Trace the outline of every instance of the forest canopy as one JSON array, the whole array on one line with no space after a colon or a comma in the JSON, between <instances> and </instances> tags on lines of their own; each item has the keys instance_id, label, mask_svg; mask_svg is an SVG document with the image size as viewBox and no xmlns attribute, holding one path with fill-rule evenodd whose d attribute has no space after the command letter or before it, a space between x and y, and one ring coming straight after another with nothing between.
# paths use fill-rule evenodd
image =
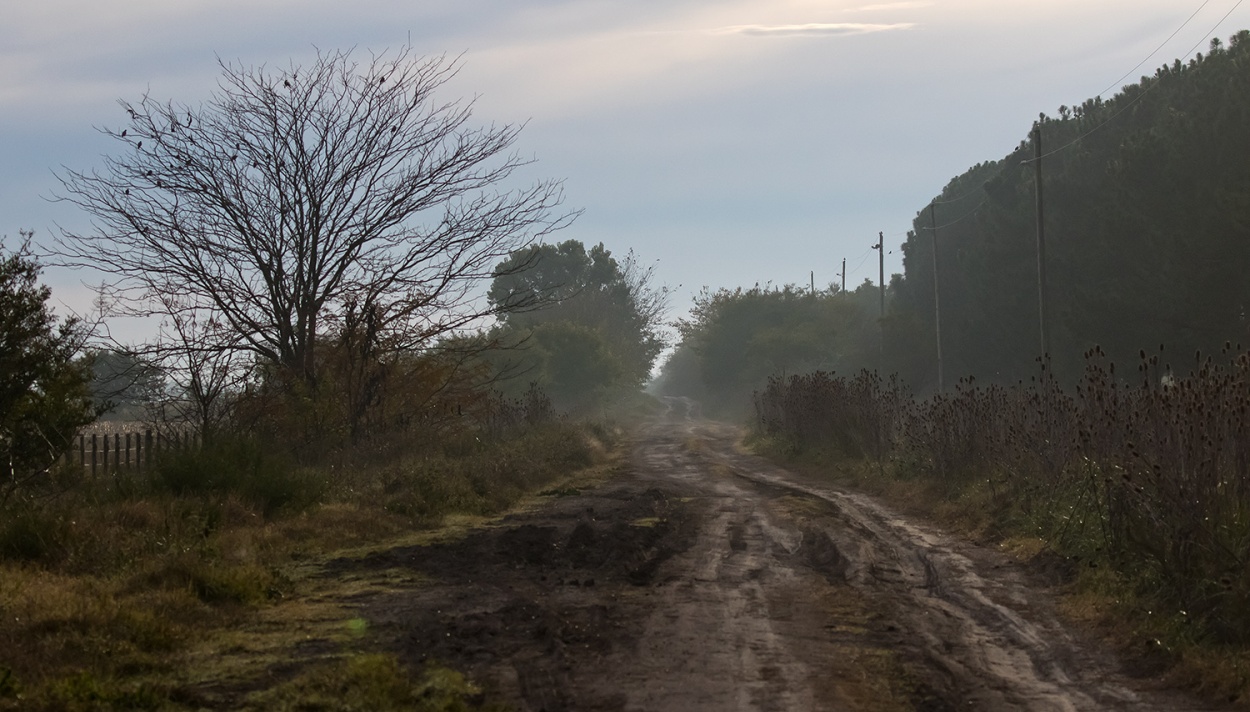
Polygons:
<instances>
[{"instance_id":1,"label":"forest canopy","mask_svg":"<svg viewBox=\"0 0 1250 712\"><path fill-rule=\"evenodd\" d=\"M852 294L820 292L810 296L792 287L706 291L695 299L691 319L681 323L682 340L665 366L660 391L746 405L751 390L761 387L767 376L821 369L848 373L865 367L899 375L916 393L938 388L938 302L946 384L966 375L994 383L1014 383L1037 375L1040 356L1036 171L1033 130L1040 131L1050 350L1055 375L1072 384L1083 370L1082 354L1099 345L1113 362L1134 363L1142 349L1164 354L1163 365L1181 374L1192 369L1198 357L1237 344L1250 344L1250 283L1243 275L1250 258L1250 113L1250 32L1243 31L1190 61L1169 63L1107 100L1094 98L1040 117L1012 154L978 164L951 180L930 204L920 208L903 246L904 271L889 282L884 319L874 301L878 286L868 283Z\"/></svg>"},{"instance_id":2,"label":"forest canopy","mask_svg":"<svg viewBox=\"0 0 1250 712\"><path fill-rule=\"evenodd\" d=\"M1070 381L1082 370L1081 353L1098 344L1115 362L1130 363L1143 348L1155 351L1164 344L1167 362L1180 373L1192 369L1196 353L1213 354L1229 342L1246 344L1250 284L1243 273L1250 257L1250 99L1250 32L1242 32L1186 63L1176 60L1106 101L1095 98L1038 118L1044 152L1042 163L1051 356L1058 376ZM888 325L892 342L911 345L912 358L900 364L908 380L918 387L932 387L936 378L933 219L936 223L943 350L947 373L1010 383L1034 374L1039 351L1035 177L1032 146L1025 140L1013 154L975 166L949 182L929 209L919 211L903 248L905 271Z\"/></svg>"}]
</instances>

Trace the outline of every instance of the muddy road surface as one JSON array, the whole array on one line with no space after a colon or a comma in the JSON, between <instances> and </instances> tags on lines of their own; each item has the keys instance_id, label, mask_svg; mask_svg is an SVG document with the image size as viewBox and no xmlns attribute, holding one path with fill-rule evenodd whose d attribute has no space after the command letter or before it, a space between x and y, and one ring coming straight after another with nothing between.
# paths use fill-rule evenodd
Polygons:
<instances>
[{"instance_id":1,"label":"muddy road surface","mask_svg":"<svg viewBox=\"0 0 1250 712\"><path fill-rule=\"evenodd\" d=\"M354 603L382 642L414 665L433 660L465 671L485 689L486 700L525 710L1185 710L1210 709L1122 671L1113 656L1060 624L1044 586L1004 557L910 522L868 498L782 469L740 450L734 428L692 418L679 406L639 434L619 475L594 488L548 492L544 503L452 542L396 549L331 564L326 576L367 575L396 570L415 584L362 595Z\"/></svg>"}]
</instances>

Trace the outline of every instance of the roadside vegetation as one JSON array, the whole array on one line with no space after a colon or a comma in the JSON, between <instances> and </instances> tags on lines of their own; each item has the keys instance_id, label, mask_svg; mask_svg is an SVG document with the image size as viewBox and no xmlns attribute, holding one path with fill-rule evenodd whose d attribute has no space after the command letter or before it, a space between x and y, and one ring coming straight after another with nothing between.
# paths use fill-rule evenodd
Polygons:
<instances>
[{"instance_id":1,"label":"roadside vegetation","mask_svg":"<svg viewBox=\"0 0 1250 712\"><path fill-rule=\"evenodd\" d=\"M707 414L755 420L755 447L792 463L809 465L1033 561L1069 584L1069 613L1104 625L1137 663L1218 698L1250 704L1250 364L1245 310L1250 171L1228 151L1246 143L1250 32L1242 31L1186 62L1166 64L1108 99L1098 97L1038 118L1029 139L1003 158L980 163L948 183L932 202L919 210L902 246L904 270L885 285L866 283L851 292L770 287L704 292L679 327L682 338L657 384L660 394L704 399ZM1030 162L1040 141L1046 153L1042 162L1050 354L1039 359L1038 167Z\"/></svg>"},{"instance_id":2,"label":"roadside vegetation","mask_svg":"<svg viewBox=\"0 0 1250 712\"><path fill-rule=\"evenodd\" d=\"M654 265L645 265L632 251L619 261L602 243L588 248L579 241L570 240L557 244L546 244L515 251L497 267L487 299L502 313L496 326L479 336L493 347L482 351L482 358L500 378L499 389L506 395L520 399L529 388L539 387L562 412L600 417L636 413L650 400L639 396L650 378L652 366L665 344L664 322L671 290L654 282Z\"/></svg>"},{"instance_id":3,"label":"roadside vegetation","mask_svg":"<svg viewBox=\"0 0 1250 712\"><path fill-rule=\"evenodd\" d=\"M1044 366L1032 381L1007 388L964 380L953 393L916 400L897 382L866 371L849 378L821 372L772 380L755 398L755 448L783 459L806 464L1025 559L1067 584L1069 614L1097 623L1137 662L1220 700L1250 702L1250 473L1250 353L1225 352L1218 361L1207 357L1189 376L1161 379L1160 354L1143 354L1136 375L1126 383L1100 349L1087 352L1085 377L1074 391L1064 391Z\"/></svg>"},{"instance_id":4,"label":"roadside vegetation","mask_svg":"<svg viewBox=\"0 0 1250 712\"><path fill-rule=\"evenodd\" d=\"M689 317L675 323L681 338L652 388L659 393L695 398L709 416L736 418L747 417L751 393L765 384L771 375L804 373L818 370L851 372L872 365L879 352L877 313L880 292L869 282L846 292L835 285L813 291L790 286L757 285L749 289L706 289L696 296Z\"/></svg>"},{"instance_id":5,"label":"roadside vegetation","mask_svg":"<svg viewBox=\"0 0 1250 712\"><path fill-rule=\"evenodd\" d=\"M550 180L520 190L499 187L523 162L512 149L519 126L472 127L470 105L434 99L456 65L403 52L358 66L347 52L321 53L311 66L272 70L223 64L220 91L204 105L123 101L128 125L103 131L122 148L99 169L63 172L63 198L92 214L94 232L56 235L48 264L105 270L93 327L52 314L29 233L18 248L0 255L0 710L176 709L462 710L483 708L481 691L457 672L434 664L413 670L370 642L367 621L351 618L342 588L352 581L316 582L327 559L420 540L439 528L493 517L544 491L567 491L574 475L603 471L621 432L614 419L655 406L640 389L663 342L659 329L666 294L632 256L619 264L601 244L589 252L576 240L548 248L542 239L572 222L577 212L560 212L560 185ZM135 423L182 446L149 452L141 467L86 466L67 453L76 434L102 415ZM158 317L160 330L146 343L121 344L106 337L109 318Z\"/></svg>"},{"instance_id":6,"label":"roadside vegetation","mask_svg":"<svg viewBox=\"0 0 1250 712\"><path fill-rule=\"evenodd\" d=\"M120 473L89 480L61 470L33 497L7 503L0 513L0 669L0 709L160 709L199 706L195 678L187 678L181 661L198 646L252 620L259 610L299 604L301 568L350 549L382 545L440 525L448 518L499 514L525 497L603 460L611 434L550 416L530 423L531 410L516 409L512 427L494 434L472 427L423 446L418 440L383 461L298 464L251 439L228 439L206 450L170 455L145 475ZM288 693L319 689L315 679L281 689ZM340 654L381 654L362 645L345 645ZM267 684L263 667L247 672L260 681L238 680L238 684ZM330 665L325 671L357 678ZM329 705L294 709L348 709Z\"/></svg>"},{"instance_id":7,"label":"roadside vegetation","mask_svg":"<svg viewBox=\"0 0 1250 712\"><path fill-rule=\"evenodd\" d=\"M492 375L478 371L453 379L426 359L410 357L420 368L392 370L386 395L360 414L357 430L332 380L295 401L259 372L255 388L225 391L215 404L224 410L198 446L165 450L139 468L90 470L72 459L58 461L76 431L117 398L148 413L150 427L186 427L186 422L163 420L181 394L153 384L152 371L144 368L146 402L131 388L109 387L108 399L89 387L102 381L90 355L75 357L76 321L57 321L45 307L49 292L37 284L39 265L23 247L6 258L3 334L7 341L27 340L4 364L9 387L0 442L6 466L0 486L0 710L196 709L220 703L213 686L239 687L233 703L254 709L476 709L481 692L455 672L437 667L411 671L358 635L335 636L350 620L329 623L327 649L308 661L296 654L310 573L328 557L402 541L446 523L493 516L604 461L617 438L615 427L569 420L534 387L512 400L491 389ZM239 633L263 620L279 620L275 655L227 675L224 667ZM401 409L412 417L387 419L385 409ZM319 615L345 616L335 608Z\"/></svg>"}]
</instances>

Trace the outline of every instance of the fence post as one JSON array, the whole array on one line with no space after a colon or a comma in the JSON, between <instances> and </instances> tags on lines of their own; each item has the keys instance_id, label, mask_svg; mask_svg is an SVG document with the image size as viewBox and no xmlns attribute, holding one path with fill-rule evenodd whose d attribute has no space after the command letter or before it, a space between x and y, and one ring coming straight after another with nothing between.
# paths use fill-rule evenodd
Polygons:
<instances>
[{"instance_id":1,"label":"fence post","mask_svg":"<svg viewBox=\"0 0 1250 712\"><path fill-rule=\"evenodd\" d=\"M79 442L79 469L78 476L81 476L82 470L86 466L85 447L85 436L81 432L78 436Z\"/></svg>"},{"instance_id":2,"label":"fence post","mask_svg":"<svg viewBox=\"0 0 1250 712\"><path fill-rule=\"evenodd\" d=\"M127 432L125 435L125 468L128 472L131 468L131 433Z\"/></svg>"},{"instance_id":3,"label":"fence post","mask_svg":"<svg viewBox=\"0 0 1250 712\"><path fill-rule=\"evenodd\" d=\"M121 437L120 433L114 433L114 467L115 471L121 469L121 464L120 460L121 452Z\"/></svg>"},{"instance_id":4,"label":"fence post","mask_svg":"<svg viewBox=\"0 0 1250 712\"><path fill-rule=\"evenodd\" d=\"M93 479L97 474L97 464L98 442L97 434L93 433L91 439L91 472Z\"/></svg>"}]
</instances>

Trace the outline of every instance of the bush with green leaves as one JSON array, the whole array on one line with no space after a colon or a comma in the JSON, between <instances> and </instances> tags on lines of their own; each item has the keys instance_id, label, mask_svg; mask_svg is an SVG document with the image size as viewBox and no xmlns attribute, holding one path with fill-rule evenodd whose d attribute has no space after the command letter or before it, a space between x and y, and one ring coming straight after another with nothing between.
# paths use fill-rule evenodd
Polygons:
<instances>
[{"instance_id":1,"label":"bush with green leaves","mask_svg":"<svg viewBox=\"0 0 1250 712\"><path fill-rule=\"evenodd\" d=\"M51 290L38 282L42 267L32 254L31 233L22 232L22 243L12 252L0 245L0 501L38 484L56 460L68 447L73 434L95 418L88 387L90 373L86 363L78 358L86 332L75 318L59 320L47 305Z\"/></svg>"},{"instance_id":2,"label":"bush with green leaves","mask_svg":"<svg viewBox=\"0 0 1250 712\"><path fill-rule=\"evenodd\" d=\"M667 287L653 285L654 267L644 267L632 252L619 261L602 243L587 249L580 241L571 240L558 244L545 244L516 251L496 267L488 299L502 313L499 326L489 334L489 341L504 348L487 352L486 358L500 378L500 386L508 397L520 397L531 383L545 391L559 410L574 412L591 410L627 393L639 391L650 376L653 363L664 346L663 319L670 293Z\"/></svg>"}]
</instances>

